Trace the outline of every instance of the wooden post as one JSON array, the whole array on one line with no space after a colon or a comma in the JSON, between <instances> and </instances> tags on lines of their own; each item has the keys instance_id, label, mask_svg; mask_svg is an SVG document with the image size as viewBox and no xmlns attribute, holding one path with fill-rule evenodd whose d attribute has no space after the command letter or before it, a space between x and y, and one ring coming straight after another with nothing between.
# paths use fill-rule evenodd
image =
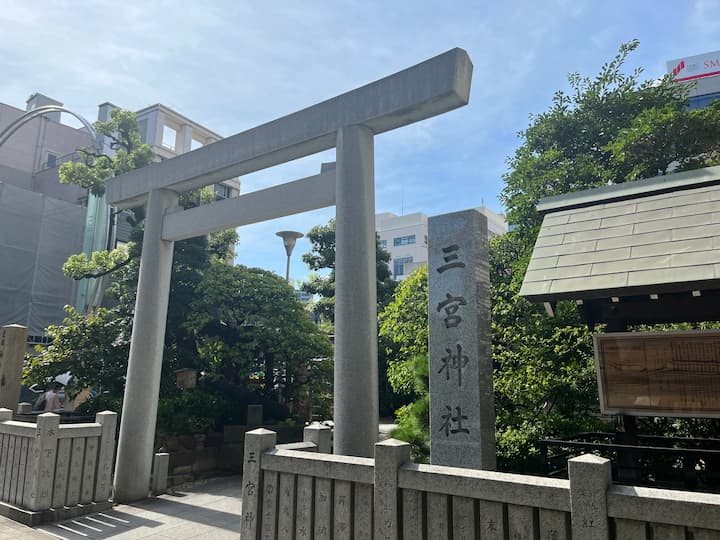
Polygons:
<instances>
[{"instance_id":1,"label":"wooden post","mask_svg":"<svg viewBox=\"0 0 720 540\"><path fill-rule=\"evenodd\" d=\"M246 433L244 451L242 509L241 540L255 540L258 535L259 526L261 522L262 477L261 461L264 452L275 447L277 438L276 432L261 428Z\"/></svg>"},{"instance_id":2,"label":"wooden post","mask_svg":"<svg viewBox=\"0 0 720 540\"><path fill-rule=\"evenodd\" d=\"M403 463L410 461L410 444L392 438L375 444L374 495L374 538L381 540L400 540L400 526L398 476L398 470Z\"/></svg>"}]
</instances>

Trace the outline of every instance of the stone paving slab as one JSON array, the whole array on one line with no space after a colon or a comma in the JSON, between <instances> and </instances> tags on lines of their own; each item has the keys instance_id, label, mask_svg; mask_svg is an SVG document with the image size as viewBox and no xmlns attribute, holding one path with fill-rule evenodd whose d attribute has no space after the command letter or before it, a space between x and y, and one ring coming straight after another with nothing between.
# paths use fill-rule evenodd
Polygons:
<instances>
[{"instance_id":1,"label":"stone paving slab","mask_svg":"<svg viewBox=\"0 0 720 540\"><path fill-rule=\"evenodd\" d=\"M43 532L37 531L27 526L12 520L6 517L0 516L0 540L37 540L47 540L52 537Z\"/></svg>"},{"instance_id":2,"label":"stone paving slab","mask_svg":"<svg viewBox=\"0 0 720 540\"><path fill-rule=\"evenodd\" d=\"M154 539L158 540L181 539L238 539L241 522L241 501L242 483L240 475L207 480L170 494L128 505L119 505L110 510L54 524L41 526L34 530L26 528L33 536L7 536L7 538L33 538L41 539L56 538L68 540L111 539L116 540ZM0 523L0 540L5 540L3 527Z\"/></svg>"}]
</instances>

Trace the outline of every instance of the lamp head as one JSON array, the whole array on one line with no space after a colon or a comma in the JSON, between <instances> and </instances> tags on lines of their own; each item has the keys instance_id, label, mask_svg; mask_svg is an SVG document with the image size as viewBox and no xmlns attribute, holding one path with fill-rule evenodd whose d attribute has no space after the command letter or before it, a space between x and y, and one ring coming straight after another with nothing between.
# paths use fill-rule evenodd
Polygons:
<instances>
[{"instance_id":1,"label":"lamp head","mask_svg":"<svg viewBox=\"0 0 720 540\"><path fill-rule=\"evenodd\" d=\"M296 243L296 240L304 236L302 233L295 231L281 231L276 233L276 235L282 238L286 252L287 256L290 257Z\"/></svg>"}]
</instances>

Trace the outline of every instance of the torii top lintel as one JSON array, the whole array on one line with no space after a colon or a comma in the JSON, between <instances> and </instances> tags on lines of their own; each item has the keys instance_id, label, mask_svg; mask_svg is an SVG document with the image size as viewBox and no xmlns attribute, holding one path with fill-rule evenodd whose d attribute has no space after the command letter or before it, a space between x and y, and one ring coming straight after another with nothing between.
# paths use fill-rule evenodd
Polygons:
<instances>
[{"instance_id":1,"label":"torii top lintel","mask_svg":"<svg viewBox=\"0 0 720 540\"><path fill-rule=\"evenodd\" d=\"M468 103L472 76L472 63L466 51L457 47L409 68L307 108L174 158L123 174L108 181L107 198L109 204L120 207L131 207L143 204L148 193L155 189L166 189L181 192L209 185L329 149L335 147L337 131L344 126L365 125L378 134L445 113Z\"/></svg>"}]
</instances>

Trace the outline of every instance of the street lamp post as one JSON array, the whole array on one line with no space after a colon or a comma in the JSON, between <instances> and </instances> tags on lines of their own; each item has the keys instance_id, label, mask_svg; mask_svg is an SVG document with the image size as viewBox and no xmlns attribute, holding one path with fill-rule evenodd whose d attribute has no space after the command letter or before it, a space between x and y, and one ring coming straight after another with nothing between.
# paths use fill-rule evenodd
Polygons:
<instances>
[{"instance_id":1,"label":"street lamp post","mask_svg":"<svg viewBox=\"0 0 720 540\"><path fill-rule=\"evenodd\" d=\"M281 231L276 233L283 241L287 256L286 271L286 280L289 284L290 280L290 263L291 255L296 243L296 240L304 236L302 233L295 231Z\"/></svg>"}]
</instances>

